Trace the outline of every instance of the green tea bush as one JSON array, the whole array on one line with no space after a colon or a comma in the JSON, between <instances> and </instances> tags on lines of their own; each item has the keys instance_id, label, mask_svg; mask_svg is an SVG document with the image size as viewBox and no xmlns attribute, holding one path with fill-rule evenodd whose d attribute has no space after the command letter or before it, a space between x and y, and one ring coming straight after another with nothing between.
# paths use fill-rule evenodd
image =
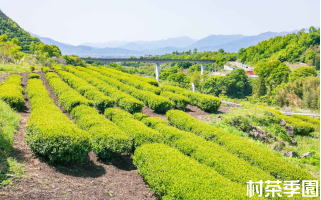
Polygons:
<instances>
[{"instance_id":1,"label":"green tea bush","mask_svg":"<svg viewBox=\"0 0 321 200\"><path fill-rule=\"evenodd\" d=\"M205 111L208 112L214 113L215 111L216 113L219 108L221 103L221 100L217 97L211 96L213 95L202 94L197 92L193 92L176 86L164 85L163 85L160 87L162 91L168 91L180 94L185 96L189 98L189 103L196 106Z\"/></svg>"},{"instance_id":2,"label":"green tea bush","mask_svg":"<svg viewBox=\"0 0 321 200\"><path fill-rule=\"evenodd\" d=\"M138 147L134 154L133 160L138 169L139 174L144 177L145 181L149 184L153 192L161 199L182 199L186 200L207 199L215 200L230 199L247 199L245 187L244 187L225 178L209 167L201 164L193 159L186 156L177 150L166 145L162 144L145 144L144 146Z\"/></svg>"},{"instance_id":3,"label":"green tea bush","mask_svg":"<svg viewBox=\"0 0 321 200\"><path fill-rule=\"evenodd\" d=\"M77 68L93 75L111 85L122 91L131 95L140 100L144 102L144 104L158 113L165 113L165 112L173 107L174 103L167 98L160 96L148 91L144 91L123 83L115 79L104 76L99 73L89 69L83 68Z\"/></svg>"},{"instance_id":4,"label":"green tea bush","mask_svg":"<svg viewBox=\"0 0 321 200\"><path fill-rule=\"evenodd\" d=\"M156 79L148 77L146 77L139 75L129 73L114 69L110 68L105 68L109 71L114 74L118 74L124 76L134 79L138 80L143 81L154 86L158 86L158 83Z\"/></svg>"},{"instance_id":5,"label":"green tea bush","mask_svg":"<svg viewBox=\"0 0 321 200\"><path fill-rule=\"evenodd\" d=\"M135 119L134 118L131 114L125 111L121 110L117 108L109 108L105 110L105 116L113 122L131 138L133 142L134 146L134 148L143 144L148 143L158 142L162 140L161 134L154 130L148 127L143 123Z\"/></svg>"},{"instance_id":6,"label":"green tea bush","mask_svg":"<svg viewBox=\"0 0 321 200\"><path fill-rule=\"evenodd\" d=\"M176 93L170 92L168 92L164 91L163 93L162 91L160 95L168 98L173 102L174 102L174 107L178 109L184 109L189 102L189 99L186 97L182 95Z\"/></svg>"},{"instance_id":7,"label":"green tea bush","mask_svg":"<svg viewBox=\"0 0 321 200\"><path fill-rule=\"evenodd\" d=\"M288 124L293 126L294 128L294 134L297 135L308 135L315 130L315 126L300 119L285 115L278 111L273 109L262 106L257 106L261 109L264 110L273 114L277 117L285 120Z\"/></svg>"},{"instance_id":8,"label":"green tea bush","mask_svg":"<svg viewBox=\"0 0 321 200\"><path fill-rule=\"evenodd\" d=\"M223 147L215 143L207 141L203 138L192 133L183 131L176 128L168 125L166 121L156 117L148 117L135 114L136 119L141 119L143 123L154 129L163 135L164 139L164 143L172 147L176 148L186 155L193 158L201 163L211 167L217 171L221 175L233 181L238 182L244 184L249 180L273 180L274 178L267 173L260 169L254 166L233 154L229 152Z\"/></svg>"},{"instance_id":9,"label":"green tea bush","mask_svg":"<svg viewBox=\"0 0 321 200\"><path fill-rule=\"evenodd\" d=\"M108 107L112 107L114 104L114 100L101 92L98 89L91 85L86 81L76 76L71 73L59 70L57 70L57 72L64 81L68 84L74 89L78 91L81 94L88 99L93 101L96 108L102 112Z\"/></svg>"},{"instance_id":10,"label":"green tea bush","mask_svg":"<svg viewBox=\"0 0 321 200\"><path fill-rule=\"evenodd\" d=\"M139 79L135 77L131 77L130 75L124 75L124 73L119 73L115 70L109 68L103 67L87 67L90 69L97 71L103 75L113 78L125 84L128 84L134 86L135 88L143 90L152 92L156 94L160 94L160 88L156 87L155 86L140 80Z\"/></svg>"},{"instance_id":11,"label":"green tea bush","mask_svg":"<svg viewBox=\"0 0 321 200\"><path fill-rule=\"evenodd\" d=\"M50 71L50 68L48 67L42 67L41 70L43 73L46 73Z\"/></svg>"},{"instance_id":12,"label":"green tea bush","mask_svg":"<svg viewBox=\"0 0 321 200\"><path fill-rule=\"evenodd\" d=\"M95 108L84 105L81 105L74 108L71 112L71 116L75 119L75 123L82 129L86 130L90 134L90 138L92 146L92 150L97 154L99 158L103 160L107 160L115 154L119 154L125 152L130 152L132 149L132 142L128 136L117 126L112 122L107 119L96 111Z\"/></svg>"},{"instance_id":13,"label":"green tea bush","mask_svg":"<svg viewBox=\"0 0 321 200\"><path fill-rule=\"evenodd\" d=\"M116 88L109 85L105 82L97 78L92 74L89 72L85 72L78 70L80 68L69 67L65 67L66 70L70 72L84 80L88 81L91 85L95 86L98 90L102 92L106 95L110 97L114 100L116 105L125 110L131 113L137 112L141 111L144 105L144 103L133 97L121 91Z\"/></svg>"},{"instance_id":14,"label":"green tea bush","mask_svg":"<svg viewBox=\"0 0 321 200\"><path fill-rule=\"evenodd\" d=\"M40 79L30 79L28 82L27 92L30 99L31 109L30 119L27 126L26 140L32 151L37 155L47 160L51 163L62 163L64 164L72 162L81 162L85 160L91 150L88 133L78 128L67 116L63 114L50 97L45 87Z\"/></svg>"},{"instance_id":15,"label":"green tea bush","mask_svg":"<svg viewBox=\"0 0 321 200\"><path fill-rule=\"evenodd\" d=\"M58 97L59 104L67 111L69 112L70 111L75 107L79 105L93 105L94 103L83 96L73 89L69 87L70 86L63 81L62 81L60 77L56 74L52 72L48 72L46 75L46 79L47 79L49 84L53 89L55 93Z\"/></svg>"},{"instance_id":16,"label":"green tea bush","mask_svg":"<svg viewBox=\"0 0 321 200\"><path fill-rule=\"evenodd\" d=\"M28 79L33 79L31 78L39 79L40 77L40 75L36 73L31 73L29 74L28 75Z\"/></svg>"},{"instance_id":17,"label":"green tea bush","mask_svg":"<svg viewBox=\"0 0 321 200\"><path fill-rule=\"evenodd\" d=\"M178 128L183 130L192 132L206 139L217 143L225 147L228 151L237 155L247 161L263 170L268 172L275 177L280 179L287 180L309 180L313 178L309 173L289 163L283 159L267 149L245 138L240 137L229 133L224 131L223 129L217 128L206 123L198 120L183 112L178 110L169 110L166 114L170 123Z\"/></svg>"},{"instance_id":18,"label":"green tea bush","mask_svg":"<svg viewBox=\"0 0 321 200\"><path fill-rule=\"evenodd\" d=\"M316 125L316 128L317 126L319 130L320 123L320 119L316 119L308 116L300 115L292 115L293 118L296 118L306 122L310 123L314 125Z\"/></svg>"},{"instance_id":19,"label":"green tea bush","mask_svg":"<svg viewBox=\"0 0 321 200\"><path fill-rule=\"evenodd\" d=\"M10 75L4 82L0 83L0 99L4 101L8 104L13 108L18 111L23 111L25 107L25 101L23 95L23 89L21 85L22 77L19 75Z\"/></svg>"}]
</instances>

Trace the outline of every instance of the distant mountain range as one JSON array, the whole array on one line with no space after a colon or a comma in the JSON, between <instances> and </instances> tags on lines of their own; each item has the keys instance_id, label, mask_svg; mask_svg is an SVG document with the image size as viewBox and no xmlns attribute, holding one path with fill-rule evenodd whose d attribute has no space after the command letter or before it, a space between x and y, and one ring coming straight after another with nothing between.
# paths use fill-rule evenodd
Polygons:
<instances>
[{"instance_id":1,"label":"distant mountain range","mask_svg":"<svg viewBox=\"0 0 321 200\"><path fill-rule=\"evenodd\" d=\"M182 37L170 38L162 40L152 41L142 41L130 42L118 41L106 43L86 43L78 46L62 43L49 38L43 37L36 35L41 41L47 44L52 44L57 46L61 49L62 53L67 55L74 54L83 57L89 56L94 57L126 57L133 56L156 55L170 53L174 51L183 51L196 49L199 51L215 51L222 48L227 52L237 52L241 48L245 48L256 44L261 41L277 36L288 34L290 32L266 32L261 34L252 36L236 35L211 35L201 39L197 40L187 37Z\"/></svg>"}]
</instances>

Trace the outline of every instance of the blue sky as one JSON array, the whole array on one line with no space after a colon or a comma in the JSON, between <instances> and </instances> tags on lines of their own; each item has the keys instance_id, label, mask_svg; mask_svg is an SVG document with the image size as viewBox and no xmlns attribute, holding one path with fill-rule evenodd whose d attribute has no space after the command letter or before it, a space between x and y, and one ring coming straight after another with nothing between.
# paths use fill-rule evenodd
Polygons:
<instances>
[{"instance_id":1,"label":"blue sky","mask_svg":"<svg viewBox=\"0 0 321 200\"><path fill-rule=\"evenodd\" d=\"M237 34L252 35L268 31L290 31L311 26L320 26L320 0L0 0L0 9L26 30L39 35L49 37L66 43L79 44L86 42L104 42L122 40L126 41L147 40L157 40L171 37L186 36L198 39L211 34Z\"/></svg>"}]
</instances>

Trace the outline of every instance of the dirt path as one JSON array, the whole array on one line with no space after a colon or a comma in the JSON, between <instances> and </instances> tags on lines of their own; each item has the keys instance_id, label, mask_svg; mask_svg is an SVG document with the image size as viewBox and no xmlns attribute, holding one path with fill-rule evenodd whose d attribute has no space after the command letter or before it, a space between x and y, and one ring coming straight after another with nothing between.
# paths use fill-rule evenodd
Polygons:
<instances>
[{"instance_id":1,"label":"dirt path","mask_svg":"<svg viewBox=\"0 0 321 200\"><path fill-rule=\"evenodd\" d=\"M138 174L129 156L124 156L114 159L108 164L99 162L93 153L89 153L90 161L82 165L60 166L51 166L35 157L33 155L27 144L25 143L24 136L26 132L26 125L29 118L29 102L27 102L27 108L25 112L21 113L21 121L19 129L15 136L14 147L14 155L19 162L23 164L25 176L22 180L4 188L0 189L0 199L11 200L49 200L53 199L66 200L104 200L108 199L119 200L142 200L144 199L153 200L157 199L149 191L148 187L143 180ZM27 80L24 77L24 86Z\"/></svg>"}]
</instances>

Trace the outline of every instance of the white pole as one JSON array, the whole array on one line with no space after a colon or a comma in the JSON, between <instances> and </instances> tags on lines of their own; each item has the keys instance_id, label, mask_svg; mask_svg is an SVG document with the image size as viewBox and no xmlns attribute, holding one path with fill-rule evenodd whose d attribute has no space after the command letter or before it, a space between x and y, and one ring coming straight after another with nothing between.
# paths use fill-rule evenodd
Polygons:
<instances>
[{"instance_id":1,"label":"white pole","mask_svg":"<svg viewBox=\"0 0 321 200\"><path fill-rule=\"evenodd\" d=\"M160 63L156 63L155 70L155 77L157 81L159 80L160 70L161 70Z\"/></svg>"},{"instance_id":2,"label":"white pole","mask_svg":"<svg viewBox=\"0 0 321 200\"><path fill-rule=\"evenodd\" d=\"M202 62L201 67L201 75L205 74L204 73L204 64Z\"/></svg>"},{"instance_id":3,"label":"white pole","mask_svg":"<svg viewBox=\"0 0 321 200\"><path fill-rule=\"evenodd\" d=\"M195 92L195 85L192 81L192 91Z\"/></svg>"}]
</instances>

